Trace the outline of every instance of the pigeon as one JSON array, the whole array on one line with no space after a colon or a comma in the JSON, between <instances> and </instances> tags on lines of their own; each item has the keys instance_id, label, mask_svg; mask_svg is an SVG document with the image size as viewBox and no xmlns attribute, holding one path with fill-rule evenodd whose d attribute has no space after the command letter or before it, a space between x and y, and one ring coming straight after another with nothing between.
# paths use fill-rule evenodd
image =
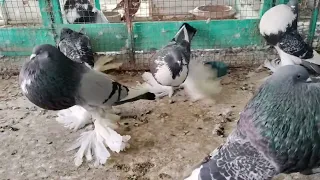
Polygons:
<instances>
[{"instance_id":1,"label":"pigeon","mask_svg":"<svg viewBox=\"0 0 320 180\"><path fill-rule=\"evenodd\" d=\"M300 65L305 66L311 73L312 71L316 74L320 74L320 68L318 67L320 64L320 57L318 53L310 46L306 43L304 41L297 29L298 13L298 0L291 0L286 4L281 4L273 7L268 10L261 18L259 25L260 33L264 38L268 44L274 46L280 57L280 61L272 60L271 62L267 60L265 62L265 66L273 72L275 72L278 67L286 65Z\"/></svg>"},{"instance_id":2,"label":"pigeon","mask_svg":"<svg viewBox=\"0 0 320 180\"><path fill-rule=\"evenodd\" d=\"M80 32L73 31L72 29L67 28L63 28L60 33L60 40L58 44L58 49L67 57L72 60L79 62L84 62L88 64L89 66L94 67L94 54L89 37L84 34Z\"/></svg>"},{"instance_id":3,"label":"pigeon","mask_svg":"<svg viewBox=\"0 0 320 180\"><path fill-rule=\"evenodd\" d=\"M260 87L241 113L236 127L227 138L226 142L213 151L210 155L197 165L191 174L184 180L225 180L229 179L240 180L269 180L280 173L288 174L298 172L305 174L312 174L320 172L318 167L320 166L320 133L318 125L320 120L320 102L317 98L320 94L320 84L312 80L308 72L303 66L297 65L286 65L281 67L268 78Z\"/></svg>"},{"instance_id":4,"label":"pigeon","mask_svg":"<svg viewBox=\"0 0 320 180\"><path fill-rule=\"evenodd\" d=\"M194 60L190 60L191 56L191 42L197 31L198 30L187 23L183 23L180 27L174 38L164 47L157 52L151 57L150 68L150 72L145 72L142 76L144 81L153 87L151 91L157 95L160 99L168 94L170 101L175 89L184 88L187 93L193 102L207 96L203 92L209 92L213 94L221 92L220 80L216 78L217 74L217 71L212 71L210 67L201 62ZM202 88L205 87L205 90Z\"/></svg>"},{"instance_id":5,"label":"pigeon","mask_svg":"<svg viewBox=\"0 0 320 180\"><path fill-rule=\"evenodd\" d=\"M95 70L103 72L107 70L119 68L123 63L108 63L113 60L112 56L104 56L104 58L100 58L94 63L94 54L89 37L81 32L77 32L71 29L67 28L62 28L60 36L60 40L58 44L58 48L64 55L70 59L80 63L82 62L86 64ZM77 130L92 122L91 119L90 113L80 106L76 105L67 109L61 110L58 113L57 121L62 124L66 127L75 130ZM113 112L116 114L120 114L120 110L112 107ZM110 79L115 79L109 75L108 75Z\"/></svg>"},{"instance_id":6,"label":"pigeon","mask_svg":"<svg viewBox=\"0 0 320 180\"><path fill-rule=\"evenodd\" d=\"M80 24L99 23L109 23L109 22L102 12L94 7L93 6L90 2L89 0L66 0L66 1L63 8L64 12L64 15L66 19L69 24Z\"/></svg>"},{"instance_id":7,"label":"pigeon","mask_svg":"<svg viewBox=\"0 0 320 180\"><path fill-rule=\"evenodd\" d=\"M112 56L101 56L96 62L94 59L94 54L90 40L90 38L82 32L82 28L79 33L69 28L63 28L61 31L60 36L60 40L58 44L58 49L66 56L70 59L79 62L84 62L86 63L94 69L101 72L106 71L112 69L117 69L123 64L120 62L109 63L114 60Z\"/></svg>"},{"instance_id":8,"label":"pigeon","mask_svg":"<svg viewBox=\"0 0 320 180\"><path fill-rule=\"evenodd\" d=\"M132 19L139 9L140 8L141 0L129 0L129 15L131 19ZM125 6L124 0L121 0L117 5L112 11L116 11L119 10L123 11L121 14L122 14L121 20L124 21L126 21L124 14L124 5Z\"/></svg>"},{"instance_id":9,"label":"pigeon","mask_svg":"<svg viewBox=\"0 0 320 180\"><path fill-rule=\"evenodd\" d=\"M119 127L118 121L120 117L114 114L111 110L111 106L117 105L142 99L147 100L155 100L155 94L148 92L148 87L141 84L132 88L127 87L109 79L107 75L93 69L86 63L74 61L68 58L57 48L49 44L43 44L33 48L32 55L24 63L20 71L19 78L19 83L23 93L30 102L43 109L58 111L74 107L70 110L76 120L71 121L81 124L83 120L87 120L91 117L94 124L94 130L82 133L81 137L78 140L69 150L79 148L75 156L75 165L78 166L82 164L84 155L88 161L95 159L95 165L105 164L110 155L107 146L112 151L118 153L128 147L128 141L131 136L122 136L113 130Z\"/></svg>"}]
</instances>

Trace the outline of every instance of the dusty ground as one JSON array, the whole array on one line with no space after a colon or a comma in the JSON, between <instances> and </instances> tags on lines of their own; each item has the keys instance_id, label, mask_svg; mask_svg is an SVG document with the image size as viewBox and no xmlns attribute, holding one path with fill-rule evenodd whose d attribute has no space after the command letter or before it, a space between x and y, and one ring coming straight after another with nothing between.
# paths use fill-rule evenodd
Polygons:
<instances>
[{"instance_id":1,"label":"dusty ground","mask_svg":"<svg viewBox=\"0 0 320 180\"><path fill-rule=\"evenodd\" d=\"M86 162L78 168L74 167L73 158L75 151L67 152L65 151L79 136L85 129L73 132L55 121L55 112L44 111L34 106L21 95L17 76L10 77L2 75L0 86L0 140L1 144L0 153L0 179L96 179L119 180L155 180L168 179L180 180L182 175L188 172L192 166L209 153L225 139L212 131L218 124L225 129L225 137L234 126L241 110L252 94L257 85L259 80L266 76L267 72L249 73L250 69L231 69L230 74L223 79L224 88L223 92L217 99L215 105L201 102L195 103L188 102L182 92L177 93L174 98L176 102L169 104L166 98L157 102L149 101L141 101L119 107L125 115L132 116L122 120L123 127L119 130L123 134L127 134L132 136L130 149L119 154L112 154L112 157L105 166L94 168L91 164ZM134 74L125 73L116 77L124 83L134 82L140 78ZM277 179L287 179L314 180L320 178L297 175L281 175Z\"/></svg>"}]
</instances>

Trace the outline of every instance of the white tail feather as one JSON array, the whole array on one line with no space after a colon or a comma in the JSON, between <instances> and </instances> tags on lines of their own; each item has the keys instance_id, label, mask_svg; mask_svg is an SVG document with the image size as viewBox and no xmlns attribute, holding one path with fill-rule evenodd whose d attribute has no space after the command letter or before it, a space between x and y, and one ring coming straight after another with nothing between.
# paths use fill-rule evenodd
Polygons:
<instances>
[{"instance_id":1,"label":"white tail feather","mask_svg":"<svg viewBox=\"0 0 320 180\"><path fill-rule=\"evenodd\" d=\"M150 88L151 86L146 83L141 84L139 83L138 85L134 87L130 87L129 90L128 94L125 98L121 99L121 101L125 101L126 100L131 99L144 94L148 92L150 92Z\"/></svg>"},{"instance_id":2,"label":"white tail feather","mask_svg":"<svg viewBox=\"0 0 320 180\"><path fill-rule=\"evenodd\" d=\"M70 129L77 130L92 122L91 119L91 115L87 110L80 106L76 105L67 109L61 110L57 113L58 117L56 119L58 122L64 125L64 127L66 127Z\"/></svg>"},{"instance_id":3,"label":"white tail feather","mask_svg":"<svg viewBox=\"0 0 320 180\"><path fill-rule=\"evenodd\" d=\"M314 49L313 51L314 57L310 59L304 59L305 61L318 65L320 65L320 56Z\"/></svg>"},{"instance_id":4,"label":"white tail feather","mask_svg":"<svg viewBox=\"0 0 320 180\"><path fill-rule=\"evenodd\" d=\"M195 60L191 60L190 63L189 67L190 67L188 76L186 80L183 84L182 86L184 87L185 91L191 99L192 101L196 101L205 98L210 97L221 92L222 88L221 84L220 83L221 78L217 78L217 70L213 69L212 68L205 65L201 62L199 62Z\"/></svg>"},{"instance_id":5,"label":"white tail feather","mask_svg":"<svg viewBox=\"0 0 320 180\"><path fill-rule=\"evenodd\" d=\"M163 86L158 83L154 78L150 72L146 72L142 74L142 79L145 81L144 85L145 85L149 88L149 92L153 93L157 96L156 97L162 98L161 97L168 95L171 97L173 93L173 88L169 86Z\"/></svg>"}]
</instances>

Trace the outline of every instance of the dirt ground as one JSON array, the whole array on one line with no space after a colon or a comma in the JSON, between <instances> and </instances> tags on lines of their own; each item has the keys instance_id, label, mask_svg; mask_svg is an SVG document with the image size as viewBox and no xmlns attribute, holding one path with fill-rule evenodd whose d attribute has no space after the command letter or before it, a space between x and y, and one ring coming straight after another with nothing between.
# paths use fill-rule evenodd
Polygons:
<instances>
[{"instance_id":1,"label":"dirt ground","mask_svg":"<svg viewBox=\"0 0 320 180\"><path fill-rule=\"evenodd\" d=\"M0 86L0 140L1 144L0 153L0 179L10 179L14 180L25 179L60 179L64 180L71 179L142 180L181 180L182 176L189 172L191 167L202 159L221 143L235 125L240 112L258 85L260 80L268 74L264 71L256 73L251 69L238 68L231 69L229 74L223 78L223 91L213 104L201 102L189 103L181 90L174 97L174 103L169 103L167 98L157 101L139 101L134 103L118 106L124 116L128 116L121 121L122 126L119 132L123 135L127 134L132 136L130 143L132 148L118 154L113 153L106 165L96 168L89 162L85 162L78 168L74 166L73 158L75 151L66 152L66 149L79 137L80 133L86 131L90 126L75 132L65 128L55 120L56 112L44 111L30 103L21 93L18 83L18 76L9 77L2 75ZM122 83L133 84L139 79L140 75L136 73L123 73L116 76ZM297 174L291 175L280 175L277 180L291 179L308 180L320 179L320 176L307 177Z\"/></svg>"}]
</instances>

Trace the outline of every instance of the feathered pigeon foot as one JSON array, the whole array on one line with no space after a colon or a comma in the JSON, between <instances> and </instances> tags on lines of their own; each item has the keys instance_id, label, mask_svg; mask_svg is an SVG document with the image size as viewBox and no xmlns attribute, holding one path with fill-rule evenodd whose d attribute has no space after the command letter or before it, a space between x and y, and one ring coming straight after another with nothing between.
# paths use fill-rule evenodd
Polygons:
<instances>
[{"instance_id":1,"label":"feathered pigeon foot","mask_svg":"<svg viewBox=\"0 0 320 180\"><path fill-rule=\"evenodd\" d=\"M110 108L104 108L106 109L102 109L101 108L102 112L100 112L100 116L97 118L95 119L100 119L101 116L102 119L106 119L106 121L104 121L106 125L113 129L118 129L120 125L119 122L119 121L121 118L120 116L115 114L116 112L114 111L118 111L118 109Z\"/></svg>"},{"instance_id":2,"label":"feathered pigeon foot","mask_svg":"<svg viewBox=\"0 0 320 180\"><path fill-rule=\"evenodd\" d=\"M119 69L120 67L123 63L121 62L112 62L115 58L113 56L105 55L104 56L100 56L96 62L94 64L94 69L98 71L102 71L101 72L113 69Z\"/></svg>"},{"instance_id":3,"label":"feathered pigeon foot","mask_svg":"<svg viewBox=\"0 0 320 180\"><path fill-rule=\"evenodd\" d=\"M154 78L151 73L147 72L146 72L142 74L142 77L145 82L146 83L150 85L150 91L148 92L151 92L155 94L157 98L161 98L168 95L171 100L172 95L173 97L174 92L174 88L170 86L165 86L158 84L158 83Z\"/></svg>"},{"instance_id":4,"label":"feathered pigeon foot","mask_svg":"<svg viewBox=\"0 0 320 180\"><path fill-rule=\"evenodd\" d=\"M82 128L86 125L90 123L92 123L90 114L87 110L80 106L76 105L64 110L60 110L57 115L59 116L56 119L58 122L64 125L64 127L66 127L75 131Z\"/></svg>"},{"instance_id":5,"label":"feathered pigeon foot","mask_svg":"<svg viewBox=\"0 0 320 180\"><path fill-rule=\"evenodd\" d=\"M119 153L120 151L124 151L125 149L130 147L128 141L132 138L128 135L122 136L108 126L108 119L97 119L94 123L95 128L94 130L82 133L80 137L67 151L73 150L79 148L78 152L75 155L74 161L76 166L80 166L83 162L83 157L85 157L87 161L91 161L95 158L94 166L98 166L106 163L107 159L111 156L107 148L108 147L111 151Z\"/></svg>"}]
</instances>

